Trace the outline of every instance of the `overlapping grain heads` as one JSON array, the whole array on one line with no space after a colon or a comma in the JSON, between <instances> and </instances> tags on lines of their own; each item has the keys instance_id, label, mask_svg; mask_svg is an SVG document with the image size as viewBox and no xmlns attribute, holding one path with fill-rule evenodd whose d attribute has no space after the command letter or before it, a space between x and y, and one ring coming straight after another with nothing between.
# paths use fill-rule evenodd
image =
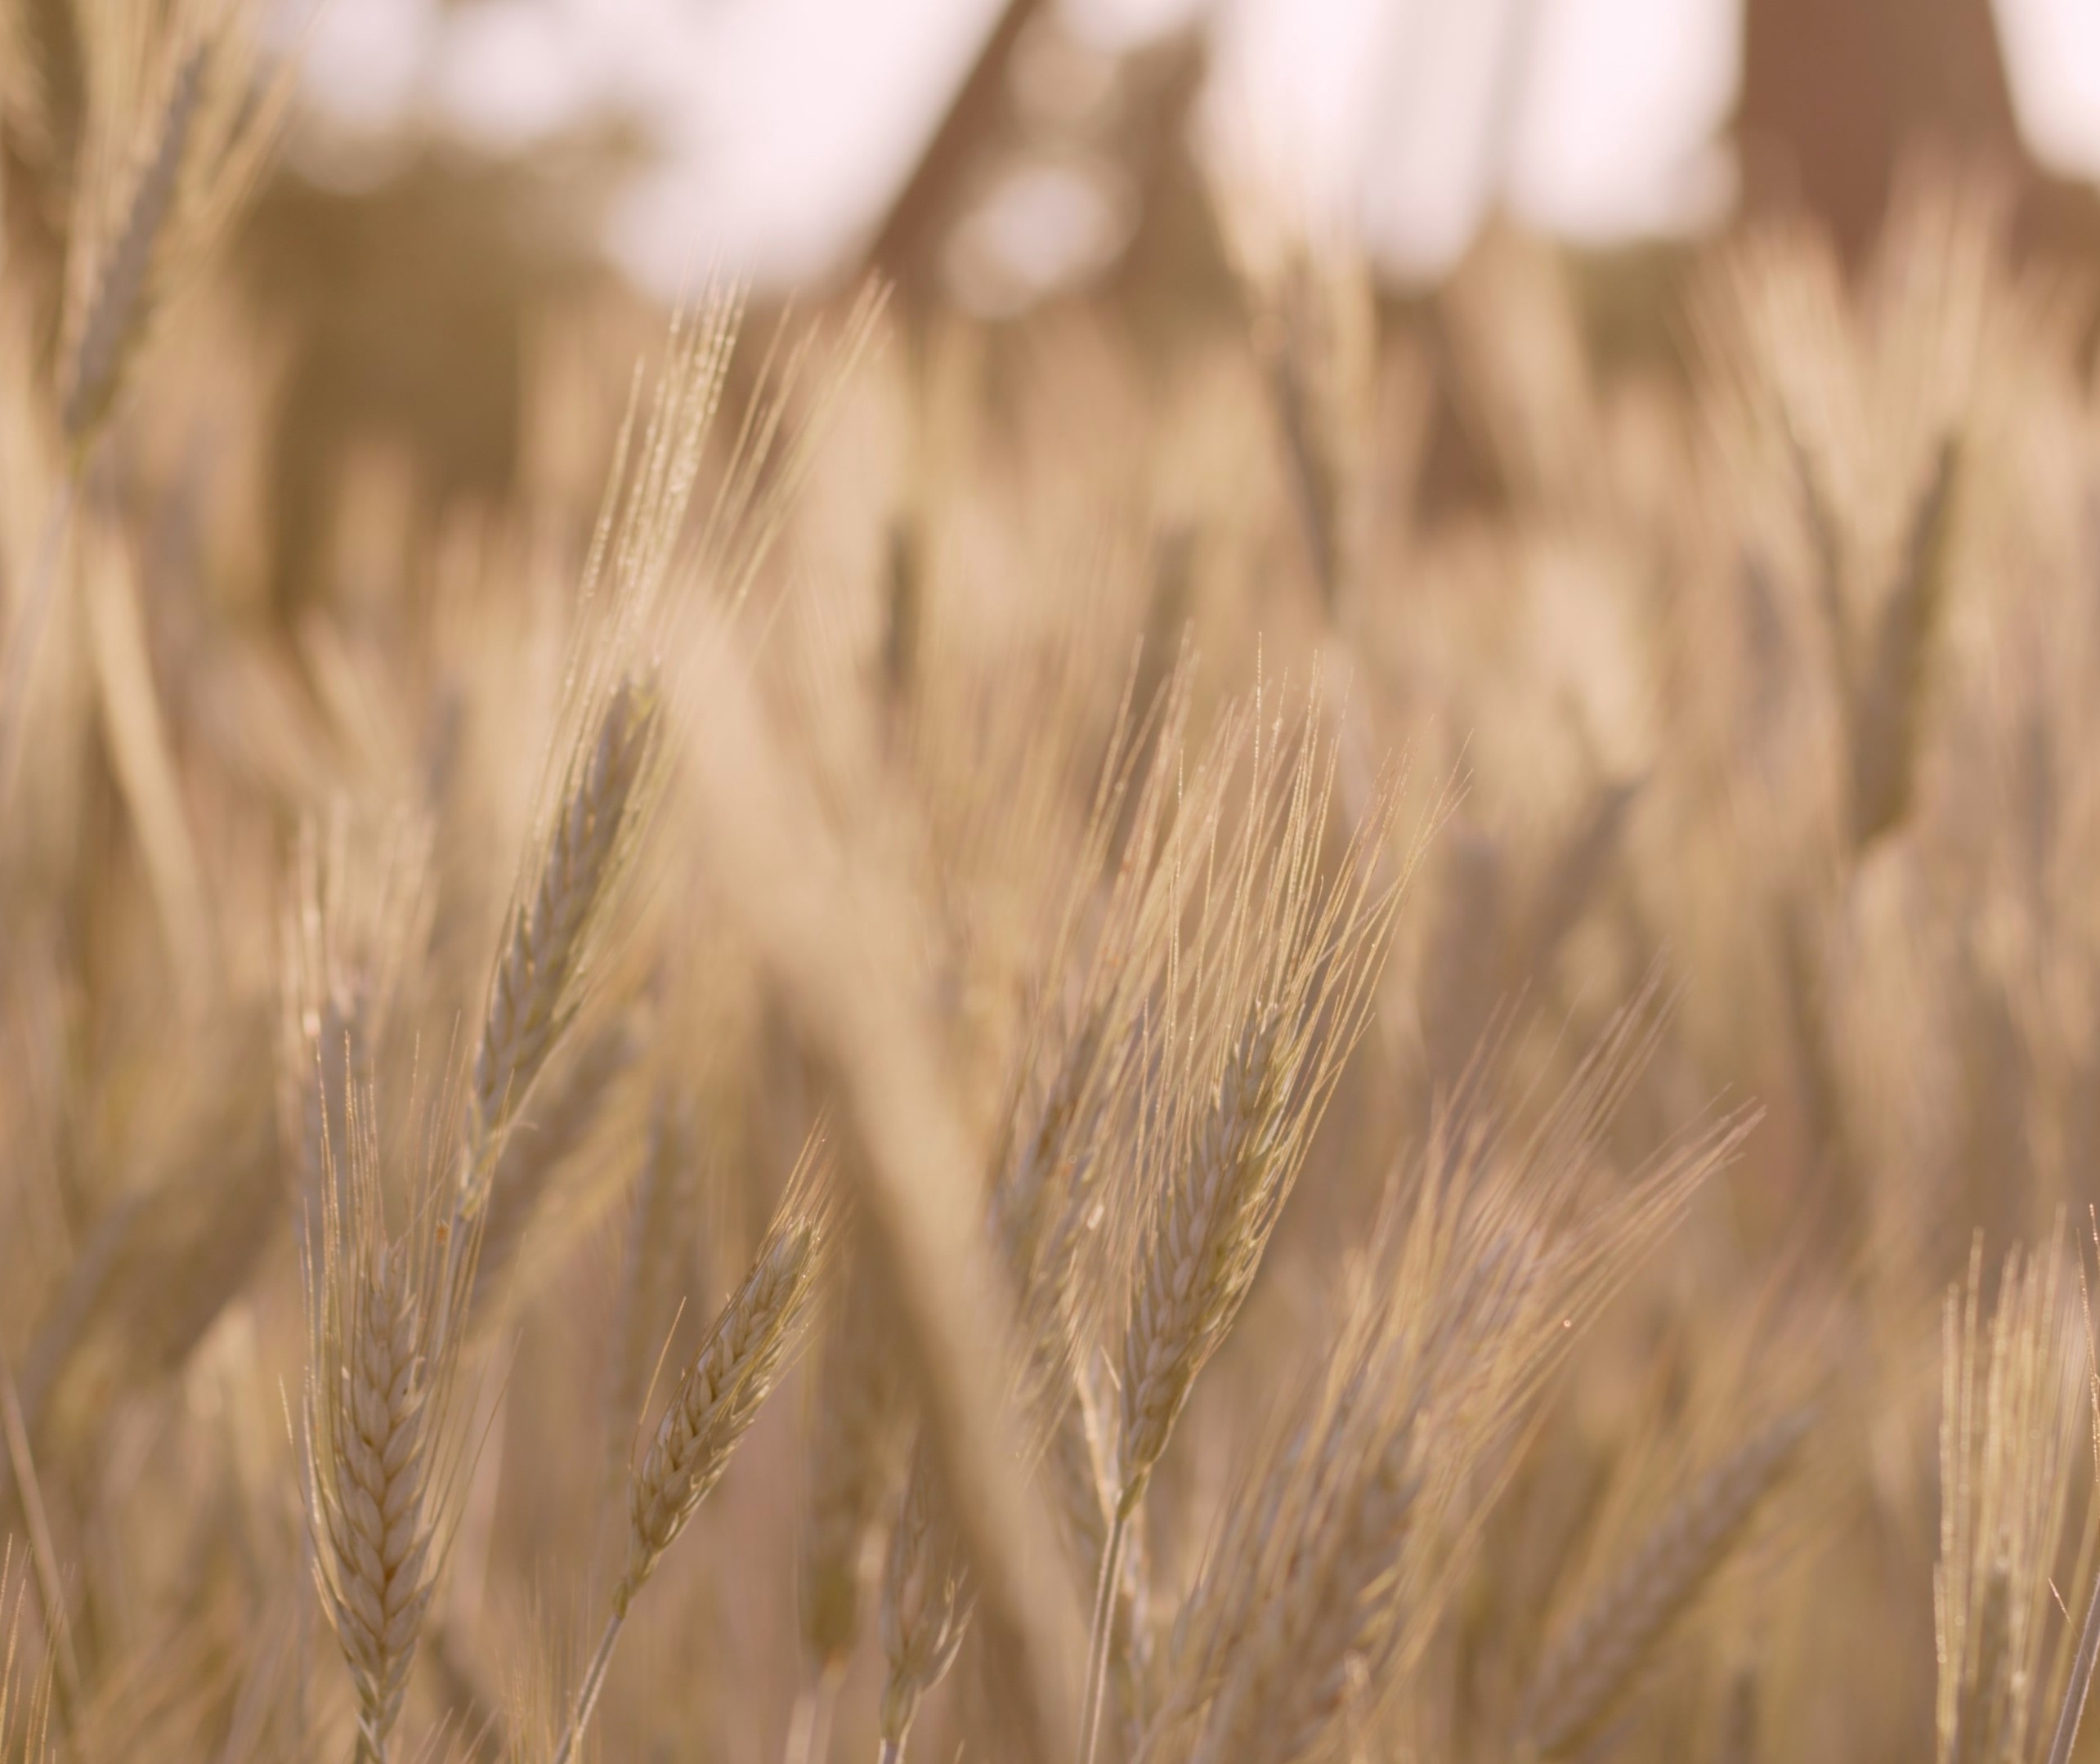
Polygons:
<instances>
[{"instance_id":1,"label":"overlapping grain heads","mask_svg":"<svg viewBox=\"0 0 2100 1764\"><path fill-rule=\"evenodd\" d=\"M529 506L460 508L417 453L362 437L296 608L271 600L269 458L303 416L208 270L275 120L241 8L11 0L0 49L10 248L0 265L0 570L14 645L47 619L0 845L0 1487L8 1755L231 1760L365 1757L1203 1759L1955 1760L2074 1764L2095 1646L2086 1359L2062 1225L2100 1153L2100 817L2084 775L2100 701L2099 453L2081 293L2015 263L1993 201L1944 183L1905 194L1878 257L1853 273L1798 229L1732 240L1690 280L1690 325L1628 323L1610 275L1498 235L1421 312L1379 302L1346 248L1235 236L1244 314L1203 307L1133 352L1113 302L992 331L914 312L911 345L864 360L865 304L744 349L730 299L679 320L654 384L622 400L632 331L549 298L526 392ZM146 352L186 287L199 347ZM835 1169L794 1166L820 1117Z\"/></svg>"}]
</instances>

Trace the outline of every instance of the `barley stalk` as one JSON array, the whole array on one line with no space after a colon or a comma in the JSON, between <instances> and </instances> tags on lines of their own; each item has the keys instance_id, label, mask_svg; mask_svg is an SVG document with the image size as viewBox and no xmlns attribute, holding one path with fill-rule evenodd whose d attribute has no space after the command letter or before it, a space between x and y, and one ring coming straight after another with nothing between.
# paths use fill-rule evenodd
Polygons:
<instances>
[{"instance_id":1,"label":"barley stalk","mask_svg":"<svg viewBox=\"0 0 2100 1764\"><path fill-rule=\"evenodd\" d=\"M2047 1764L2070 1764L2095 1671L2096 1662L2100 1662L2100 1581L2097 1581L2088 1603Z\"/></svg>"}]
</instances>

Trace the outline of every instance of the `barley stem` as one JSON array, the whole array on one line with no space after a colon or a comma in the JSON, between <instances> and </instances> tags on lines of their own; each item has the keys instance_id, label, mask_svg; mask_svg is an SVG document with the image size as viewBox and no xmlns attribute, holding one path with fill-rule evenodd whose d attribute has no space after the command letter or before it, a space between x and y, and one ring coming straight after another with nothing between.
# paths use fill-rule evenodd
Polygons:
<instances>
[{"instance_id":1,"label":"barley stem","mask_svg":"<svg viewBox=\"0 0 2100 1764\"><path fill-rule=\"evenodd\" d=\"M2080 1641L2049 1757L2049 1764L2069 1764L2095 1669L2096 1658L2100 1658L2100 1579L2097 1579L2089 1601Z\"/></svg>"},{"instance_id":2,"label":"barley stem","mask_svg":"<svg viewBox=\"0 0 2100 1764\"><path fill-rule=\"evenodd\" d=\"M1104 1547L1090 1631L1088 1665L1081 1727L1081 1764L1095 1764L1116 1605L1116 1596L1132 1504L1119 1499Z\"/></svg>"},{"instance_id":3,"label":"barley stem","mask_svg":"<svg viewBox=\"0 0 2100 1764\"><path fill-rule=\"evenodd\" d=\"M827 1662L798 1698L793 1713L785 1755L786 1764L823 1764L828 1755L829 1733L841 1676L840 1665Z\"/></svg>"},{"instance_id":4,"label":"barley stem","mask_svg":"<svg viewBox=\"0 0 2100 1764\"><path fill-rule=\"evenodd\" d=\"M625 1610L616 1608L610 1618L579 1687L575 1708L553 1755L553 1764L570 1764L594 1710L625 1618Z\"/></svg>"},{"instance_id":5,"label":"barley stem","mask_svg":"<svg viewBox=\"0 0 2100 1764\"><path fill-rule=\"evenodd\" d=\"M904 1743L902 1737L893 1739L887 1738L881 1740L878 1757L878 1764L902 1764Z\"/></svg>"}]
</instances>

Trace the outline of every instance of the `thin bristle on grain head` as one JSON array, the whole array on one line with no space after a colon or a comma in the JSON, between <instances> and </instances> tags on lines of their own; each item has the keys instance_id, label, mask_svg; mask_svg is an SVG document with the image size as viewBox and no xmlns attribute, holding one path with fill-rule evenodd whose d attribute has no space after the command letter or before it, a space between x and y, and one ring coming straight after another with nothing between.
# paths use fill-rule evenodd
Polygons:
<instances>
[{"instance_id":1,"label":"thin bristle on grain head","mask_svg":"<svg viewBox=\"0 0 2100 1764\"><path fill-rule=\"evenodd\" d=\"M1477 1104L1440 1113L1421 1149L1412 1183L1394 1182L1338 1300L1332 1332L1303 1397L1286 1408L1227 1517L1179 1624L1173 1674L1153 1744L1176 1734L1190 1759L1283 1762L1316 1754L1350 1722L1372 1723L1427 1638L1507 1468L1511 1440L1577 1332L1736 1139L1729 1134L1695 1137L1664 1157L1633 1188L1599 1200L1603 1133L1629 1054L1616 1036L1529 1135L1506 1132Z\"/></svg>"},{"instance_id":2,"label":"thin bristle on grain head","mask_svg":"<svg viewBox=\"0 0 2100 1764\"><path fill-rule=\"evenodd\" d=\"M726 608L741 610L782 532L814 459L817 442L828 432L856 365L875 343L888 296L880 284L871 280L856 292L832 340L822 341L812 329L794 329L785 315L757 369L757 382L764 390L747 405L728 451L719 488L705 514L696 545L696 567Z\"/></svg>"},{"instance_id":3,"label":"thin bristle on grain head","mask_svg":"<svg viewBox=\"0 0 2100 1764\"><path fill-rule=\"evenodd\" d=\"M1365 1023L1399 896L1381 862L1395 808L1390 790L1381 790L1332 881L1321 880L1318 851L1332 790L1334 755L1306 721L1256 753L1248 809L1191 956L1208 992L1195 1001L1194 1058L1168 1102L1179 1116L1146 1223L1128 1307L1122 1359L1118 1506L1126 1511L1140 1496L1196 1378L1236 1319L1328 1097Z\"/></svg>"},{"instance_id":4,"label":"thin bristle on grain head","mask_svg":"<svg viewBox=\"0 0 2100 1764\"><path fill-rule=\"evenodd\" d=\"M1426 1549L1450 1529L1443 1505L1522 1394L1519 1342L1543 1333L1535 1312L1541 1284L1536 1248L1505 1227L1498 1238L1460 1236L1457 1199L1426 1183L1406 1230L1390 1197L1340 1313L1335 1339L1309 1395L1291 1410L1228 1522L1189 1607L1170 1711L1198 1714L1189 1758L1283 1762L1312 1753L1365 1695L1381 1695L1435 1610Z\"/></svg>"},{"instance_id":5,"label":"thin bristle on grain head","mask_svg":"<svg viewBox=\"0 0 2100 1764\"><path fill-rule=\"evenodd\" d=\"M836 1226L837 1193L822 1142L813 1139L748 1274L726 1305L675 1388L632 1475L629 1493L629 1529L626 1566L612 1597L615 1613L623 1616L660 1557L724 1472L735 1448L789 1366L826 1280Z\"/></svg>"},{"instance_id":6,"label":"thin bristle on grain head","mask_svg":"<svg viewBox=\"0 0 2100 1764\"><path fill-rule=\"evenodd\" d=\"M1068 961L1080 969L1075 998L1051 1005L1023 1042L995 1158L987 1217L990 1239L1020 1299L1025 1355L1016 1397L1034 1455L1062 1419L1077 1355L1101 1338L1116 1282L1138 1227L1140 1186L1114 1180L1137 1153L1153 1080L1174 1022L1177 928L1203 875L1229 781L1249 732L1245 717L1228 715L1178 790L1168 790L1174 750L1185 714L1185 672L1177 669L1157 708L1157 742L1142 756L1143 724L1104 767L1077 877L1048 962L1051 975ZM1089 946L1078 950L1075 922L1097 896L1095 877L1105 871L1107 899ZM1122 851L1111 868L1107 842L1121 825Z\"/></svg>"},{"instance_id":7,"label":"thin bristle on grain head","mask_svg":"<svg viewBox=\"0 0 2100 1764\"><path fill-rule=\"evenodd\" d=\"M318 1254L309 1252L306 1274L310 1354L304 1408L308 1509L316 1584L351 1675L356 1704L360 1756L383 1762L401 1711L444 1545L443 1516L460 1466L459 1435L448 1426L452 1358L430 1333L446 1272L437 1184L411 1198L412 1219L405 1231L390 1232L368 1096L351 1099L346 1175L323 1184Z\"/></svg>"},{"instance_id":8,"label":"thin bristle on grain head","mask_svg":"<svg viewBox=\"0 0 2100 1764\"><path fill-rule=\"evenodd\" d=\"M1947 1293L1943 1327L1940 1555L1934 1573L1935 1622L1941 1668L1936 1715L1941 1762L2025 1755L2035 1720L2045 1634L2084 1408L2080 1385L2085 1352L2070 1297L2064 1256L2048 1250L2007 1254L1987 1324L1983 1316L1984 1269L1980 1238L1972 1247L1966 1282Z\"/></svg>"},{"instance_id":9,"label":"thin bristle on grain head","mask_svg":"<svg viewBox=\"0 0 2100 1764\"><path fill-rule=\"evenodd\" d=\"M15 1541L11 1536L0 1547L0 1743L19 1749L19 1755L33 1764L40 1764L52 1754L50 1745L56 1686L54 1653L48 1645L34 1650L25 1646L23 1623L29 1580L16 1560Z\"/></svg>"},{"instance_id":10,"label":"thin bristle on grain head","mask_svg":"<svg viewBox=\"0 0 2100 1764\"><path fill-rule=\"evenodd\" d=\"M1800 1410L1770 1426L1710 1472L1653 1530L1601 1592L1547 1651L1526 1693L1520 1728L1531 1754L1547 1758L1568 1756L1593 1735L1618 1708L1654 1650L1740 1542L1754 1513L1790 1467L1812 1424L1812 1414Z\"/></svg>"},{"instance_id":11,"label":"thin bristle on grain head","mask_svg":"<svg viewBox=\"0 0 2100 1764\"><path fill-rule=\"evenodd\" d=\"M454 1214L460 1226L481 1214L506 1139L539 1074L581 1006L660 798L665 780L663 731L676 714L661 683L666 641L678 611L666 598L680 571L680 550L707 432L717 410L741 315L741 296L728 289L678 313L651 396L643 407L638 378L622 425L583 575L580 619L558 728L549 756L541 826L520 866L473 1059Z\"/></svg>"},{"instance_id":12,"label":"thin bristle on grain head","mask_svg":"<svg viewBox=\"0 0 2100 1764\"><path fill-rule=\"evenodd\" d=\"M1051 970L1069 960L1081 967L1077 999L1038 1020L1024 1042L994 1160L987 1222L992 1247L1020 1300L1016 1362L1007 1374L1025 1462L1053 1453L1071 1418L1077 1369L1108 1305L1107 1269L1121 1263L1136 1223L1131 1186L1112 1180L1128 1163L1168 1023L1157 1014L1160 994L1172 987L1175 928L1206 871L1229 786L1252 728L1247 715L1227 715L1191 772L1181 777L1171 763L1187 713L1187 673L1177 668L1148 718L1121 724L1099 777L1076 885L1052 945ZM884 1560L880 1623L889 1669L884 1699L886 1736L900 1747L919 1703L947 1672L969 1625L973 1603L960 1547L943 1514L929 1457L915 1452L902 1512ZM1090 945L1079 948L1077 926L1104 872L1108 898ZM1118 1598L1120 1633L1128 1637L1133 1599ZM1110 866L1110 844L1120 835L1121 856Z\"/></svg>"},{"instance_id":13,"label":"thin bristle on grain head","mask_svg":"<svg viewBox=\"0 0 2100 1764\"><path fill-rule=\"evenodd\" d=\"M320 1187L334 1147L334 1168L347 1179L350 1097L370 1086L371 1070L401 992L409 959L428 931L432 831L413 816L394 817L374 832L356 826L347 807L338 803L326 818L302 823L295 861L296 892L284 916L282 929L285 1095L282 1121L295 1143L300 1195L318 1225Z\"/></svg>"}]
</instances>

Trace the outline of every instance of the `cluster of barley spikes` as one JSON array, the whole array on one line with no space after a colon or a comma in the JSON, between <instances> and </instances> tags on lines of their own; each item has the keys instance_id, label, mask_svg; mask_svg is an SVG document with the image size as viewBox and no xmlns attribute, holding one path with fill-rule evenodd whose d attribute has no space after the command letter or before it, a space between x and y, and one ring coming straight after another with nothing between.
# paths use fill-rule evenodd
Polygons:
<instances>
[{"instance_id":1,"label":"cluster of barley spikes","mask_svg":"<svg viewBox=\"0 0 2100 1764\"><path fill-rule=\"evenodd\" d=\"M611 289L549 290L528 329L516 469L469 497L390 431L340 450L287 589L273 467L305 419L235 225L284 130L287 96L238 0L7 0L0 38L0 1758L1101 1764L2072 1764L2100 1638L2087 1282L2100 1112L2100 410L2088 284L2011 256L1988 194L1921 186L1854 270L1805 231L1756 231L1704 249L1646 320L1569 260L1496 236L1421 311L1382 307L1350 257L1224 220L1236 299L1137 320L1111 297L1000 329L845 300L746 347L733 293L664 320Z\"/></svg>"}]
</instances>

